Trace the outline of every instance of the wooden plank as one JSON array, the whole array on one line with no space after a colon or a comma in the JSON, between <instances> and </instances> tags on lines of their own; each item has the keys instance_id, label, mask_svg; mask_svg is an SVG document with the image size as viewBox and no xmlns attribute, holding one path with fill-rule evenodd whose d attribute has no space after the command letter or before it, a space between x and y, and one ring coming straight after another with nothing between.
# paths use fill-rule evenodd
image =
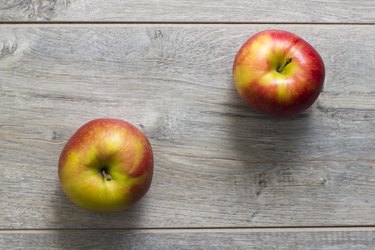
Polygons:
<instances>
[{"instance_id":1,"label":"wooden plank","mask_svg":"<svg viewBox=\"0 0 375 250\"><path fill-rule=\"evenodd\" d=\"M232 82L231 67L235 53L248 36L270 26L236 25L228 27L93 27L3 28L0 32L1 41L0 78L0 175L3 179L0 183L0 228L113 228L298 226L375 225L375 154L375 89L372 74L375 70L375 31L365 26L277 26L296 33L310 41L322 55L326 64L327 78L324 91L315 105L305 113L290 119L276 119L251 112L236 95ZM64 143L81 124L97 117L115 117L127 120L141 128L150 138L155 154L155 177L151 190L144 200L128 211L113 215L92 214L78 209L66 200L59 186L57 175L57 160Z\"/></svg>"},{"instance_id":2,"label":"wooden plank","mask_svg":"<svg viewBox=\"0 0 375 250\"><path fill-rule=\"evenodd\" d=\"M49 0L45 1L35 0L28 1L5 1L0 6L0 21L82 21L86 22L95 21L148 22L253 22L284 22L333 23L375 23L375 6L372 0L363 0L359 1L351 0L342 1L320 0L303 1L293 0L284 1L276 0L255 1L229 0L216 1L212 0L203 1L193 0L172 1L168 0L149 1L143 0L113 0L103 1L97 0L75 1L66 0L56 1Z\"/></svg>"},{"instance_id":3,"label":"wooden plank","mask_svg":"<svg viewBox=\"0 0 375 250\"><path fill-rule=\"evenodd\" d=\"M109 231L62 231L18 232L0 233L0 240L1 246L5 249L107 249L110 245L110 249L160 249L164 250L171 249L276 249L283 250L296 249L311 250L329 249L333 250L342 249L370 250L375 246L375 231L328 231L298 232L254 232L245 230L237 231L228 230L212 231L214 232L187 230L174 232L161 230L122 231Z\"/></svg>"}]
</instances>

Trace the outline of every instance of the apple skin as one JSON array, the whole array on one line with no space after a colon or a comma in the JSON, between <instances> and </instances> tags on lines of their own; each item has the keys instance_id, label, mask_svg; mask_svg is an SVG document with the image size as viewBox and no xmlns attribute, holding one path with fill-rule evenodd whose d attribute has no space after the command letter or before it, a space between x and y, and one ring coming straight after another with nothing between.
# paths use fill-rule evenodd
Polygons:
<instances>
[{"instance_id":1,"label":"apple skin","mask_svg":"<svg viewBox=\"0 0 375 250\"><path fill-rule=\"evenodd\" d=\"M325 75L325 69L323 61L318 52L307 42L295 34L281 30L266 30L256 34L248 39L238 52L235 58L233 66L233 73L236 90L244 101L255 110L275 116L280 116L285 117L299 114L312 105L318 97L323 87Z\"/></svg>"},{"instance_id":2,"label":"apple skin","mask_svg":"<svg viewBox=\"0 0 375 250\"><path fill-rule=\"evenodd\" d=\"M134 126L122 120L105 118L101 118L89 122L80 127L68 141L61 153L58 168L58 172L61 185L64 192L71 201L80 207L95 212L114 212L124 210L142 198L147 192L152 182L153 170L153 154L151 146L145 135L138 129Z\"/></svg>"}]
</instances>

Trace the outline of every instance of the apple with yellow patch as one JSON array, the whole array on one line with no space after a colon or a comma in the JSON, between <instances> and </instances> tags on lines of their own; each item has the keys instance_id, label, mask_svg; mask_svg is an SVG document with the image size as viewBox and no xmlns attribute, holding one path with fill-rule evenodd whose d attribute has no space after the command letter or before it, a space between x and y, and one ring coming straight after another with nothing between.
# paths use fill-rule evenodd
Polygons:
<instances>
[{"instance_id":1,"label":"apple with yellow patch","mask_svg":"<svg viewBox=\"0 0 375 250\"><path fill-rule=\"evenodd\" d=\"M235 59L233 67L234 80L237 91L243 100L251 106L254 110L270 114L276 116L290 116L298 114L302 112L312 105L318 97L323 87L325 75L325 69L323 61L318 52L307 42L300 37L292 33L281 30L266 30L256 34L248 39L238 52Z\"/></svg>"},{"instance_id":2,"label":"apple with yellow patch","mask_svg":"<svg viewBox=\"0 0 375 250\"><path fill-rule=\"evenodd\" d=\"M64 192L71 201L82 208L97 212L113 212L122 210L127 208L136 202L144 196L148 190L151 184L153 173L153 155L151 146L145 135L138 129L134 126L124 121L116 119L103 118L90 121L78 129L75 133L68 141L61 153L59 161L58 170L59 178Z\"/></svg>"}]
</instances>

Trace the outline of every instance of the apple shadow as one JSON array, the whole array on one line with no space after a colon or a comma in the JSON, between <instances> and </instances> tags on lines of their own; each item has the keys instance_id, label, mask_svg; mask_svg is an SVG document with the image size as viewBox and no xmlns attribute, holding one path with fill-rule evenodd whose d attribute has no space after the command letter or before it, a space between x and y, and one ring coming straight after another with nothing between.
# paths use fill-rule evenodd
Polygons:
<instances>
[{"instance_id":1,"label":"apple shadow","mask_svg":"<svg viewBox=\"0 0 375 250\"><path fill-rule=\"evenodd\" d=\"M74 204L66 197L61 188L57 181L52 208L54 209L51 227L55 229L55 236L56 244L59 249L94 248L98 246L108 246L109 249L123 249L127 247L124 242L115 237L113 231L120 229L128 229L144 227L145 221L144 215L146 210L147 196L128 209L121 212L113 213L96 213L84 210L78 207ZM123 235L127 231L121 231Z\"/></svg>"},{"instance_id":2,"label":"apple shadow","mask_svg":"<svg viewBox=\"0 0 375 250\"><path fill-rule=\"evenodd\" d=\"M264 195L275 187L299 185L299 179L295 175L299 170L300 163L306 161L309 156L309 152L314 146L314 133L317 133L316 126L317 119L313 119L314 115L314 108L312 107L301 114L291 117L275 117L265 114L261 114L254 111L242 100L238 96L237 92L233 89L229 95L229 110L230 115L226 117L226 123L230 125L229 133L228 137L232 150L233 157L237 171L243 174L243 185L241 189L246 190L246 196L242 195L240 199L246 198L249 203L253 204L249 211L251 220L254 220L259 212L264 208L264 204L272 201L267 200L268 195ZM291 196L289 195L284 197L287 201ZM283 196L283 191L278 194Z\"/></svg>"},{"instance_id":3,"label":"apple shadow","mask_svg":"<svg viewBox=\"0 0 375 250\"><path fill-rule=\"evenodd\" d=\"M227 122L230 126L229 135L235 156L238 161L243 162L245 168L260 166L262 163L275 164L283 162L303 160L306 155L306 151L305 146L311 139L313 131L313 107L300 114L292 117L275 117L265 114L261 114L254 111L241 100L234 89L228 94L231 101L230 108L231 115L227 117Z\"/></svg>"}]
</instances>

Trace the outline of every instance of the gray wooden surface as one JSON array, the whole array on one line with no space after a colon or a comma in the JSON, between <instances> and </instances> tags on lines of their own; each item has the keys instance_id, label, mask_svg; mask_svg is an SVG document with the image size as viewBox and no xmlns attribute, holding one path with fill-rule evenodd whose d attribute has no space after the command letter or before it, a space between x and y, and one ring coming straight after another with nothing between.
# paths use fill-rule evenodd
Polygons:
<instances>
[{"instance_id":1,"label":"gray wooden surface","mask_svg":"<svg viewBox=\"0 0 375 250\"><path fill-rule=\"evenodd\" d=\"M231 77L231 66L236 51L247 36L259 30L258 26L218 27L143 27L89 28L85 27L49 28L3 28L0 34L2 38L0 119L1 127L0 190L4 195L0 196L0 227L4 229L29 228L88 228L231 227L373 225L375 221L375 168L374 164L375 132L375 88L372 77L375 67L375 31L366 27L279 26L297 33L309 40L321 53L326 63L327 77L324 91L315 105L304 114L288 119L276 119L254 113L245 106L235 92ZM57 176L57 160L64 143L81 124L97 117L114 117L128 120L143 130L151 140L155 154L155 176L152 188L144 200L129 211L114 215L100 215L81 211L67 201L60 188Z\"/></svg>"},{"instance_id":2,"label":"gray wooden surface","mask_svg":"<svg viewBox=\"0 0 375 250\"><path fill-rule=\"evenodd\" d=\"M200 1L192 0L174 1L160 0L156 1L0 0L0 248L11 249L287 249L375 249L375 80L375 5L372 0L254 1ZM57 163L62 147L75 130L85 122L98 117L113 117L127 120L143 130L150 139L155 154L155 176L151 189L144 199L128 211L115 214L97 214L84 211L71 204L61 190L57 175ZM232 80L232 63L237 50L251 34L269 28L277 28L292 31L309 41L321 54L326 65L326 78L324 91L312 108L297 117L286 119L278 119L255 113L242 102L235 91Z\"/></svg>"},{"instance_id":3,"label":"gray wooden surface","mask_svg":"<svg viewBox=\"0 0 375 250\"><path fill-rule=\"evenodd\" d=\"M341 23L375 23L375 5L373 0L311 0L307 1L291 0L266 0L262 1L250 0L224 0L220 1L212 0L152 0L108 0L104 1L95 0L0 0L0 21L86 21L115 21L138 22L284 22L318 22Z\"/></svg>"},{"instance_id":4,"label":"gray wooden surface","mask_svg":"<svg viewBox=\"0 0 375 250\"><path fill-rule=\"evenodd\" d=\"M288 250L292 249L299 250L319 250L323 249L336 250L350 249L361 250L369 250L374 249L375 243L375 231L368 231L363 231L312 231L292 232L276 230L271 231L235 230L144 230L129 231L127 230L101 231L42 231L20 232L7 232L0 234L0 243L3 249L30 249L30 245L37 249L111 249L115 250L120 249L137 249L141 250L154 249L166 250L185 249L200 249L204 250L209 249L246 249Z\"/></svg>"}]
</instances>

